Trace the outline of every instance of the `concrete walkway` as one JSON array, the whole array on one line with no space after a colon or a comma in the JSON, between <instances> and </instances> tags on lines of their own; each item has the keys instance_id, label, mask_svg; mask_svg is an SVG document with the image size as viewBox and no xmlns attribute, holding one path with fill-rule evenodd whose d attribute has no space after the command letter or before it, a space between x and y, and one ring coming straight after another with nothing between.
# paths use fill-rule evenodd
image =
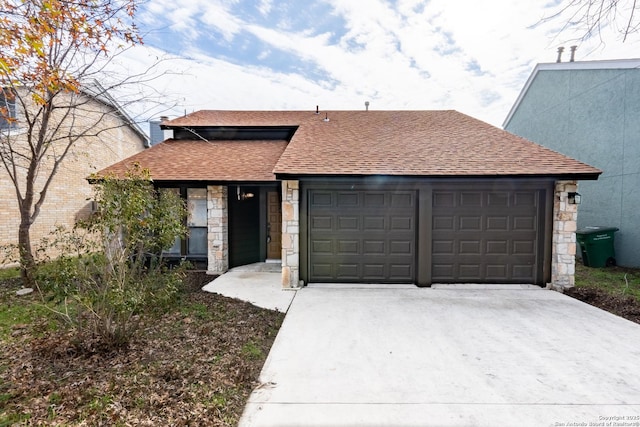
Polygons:
<instances>
[{"instance_id":1,"label":"concrete walkway","mask_svg":"<svg viewBox=\"0 0 640 427\"><path fill-rule=\"evenodd\" d=\"M261 385L252 393L239 426L497 426L640 425L640 326L556 292L540 289L451 289L387 288L355 289L345 287L307 287L298 291L261 373Z\"/></svg>"},{"instance_id":2,"label":"concrete walkway","mask_svg":"<svg viewBox=\"0 0 640 427\"><path fill-rule=\"evenodd\" d=\"M259 307L284 312L288 309L295 294L296 290L282 290L281 264L269 263L257 263L234 268L221 275L202 288L204 291L215 293L249 302Z\"/></svg>"}]
</instances>

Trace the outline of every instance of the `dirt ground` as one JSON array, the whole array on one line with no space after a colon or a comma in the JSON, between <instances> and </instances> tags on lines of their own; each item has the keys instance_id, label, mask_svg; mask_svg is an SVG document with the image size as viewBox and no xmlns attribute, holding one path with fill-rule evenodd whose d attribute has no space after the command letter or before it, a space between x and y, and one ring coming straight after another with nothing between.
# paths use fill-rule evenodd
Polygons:
<instances>
[{"instance_id":1,"label":"dirt ground","mask_svg":"<svg viewBox=\"0 0 640 427\"><path fill-rule=\"evenodd\" d=\"M605 290L589 287L574 287L565 291L566 294L577 299L610 312L619 316L640 324L640 301L631 296L625 295L613 295Z\"/></svg>"},{"instance_id":2,"label":"dirt ground","mask_svg":"<svg viewBox=\"0 0 640 427\"><path fill-rule=\"evenodd\" d=\"M212 280L211 276L192 273L177 309L152 319L145 326L142 334L125 350L108 354L76 355L66 334L44 323L13 325L9 339L1 343L0 356L0 425L62 425L111 426L115 425L182 426L227 426L236 425L283 319L283 314L258 308L250 304L200 291L202 285ZM2 304L10 304L20 281L5 281L0 288L5 293Z\"/></svg>"}]
</instances>

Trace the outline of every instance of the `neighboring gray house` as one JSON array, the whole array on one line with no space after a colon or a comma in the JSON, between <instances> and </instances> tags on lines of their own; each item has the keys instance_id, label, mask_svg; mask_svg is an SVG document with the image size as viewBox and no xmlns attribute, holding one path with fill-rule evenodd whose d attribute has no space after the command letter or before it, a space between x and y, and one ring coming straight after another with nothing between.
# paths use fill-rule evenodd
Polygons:
<instances>
[{"instance_id":1,"label":"neighboring gray house","mask_svg":"<svg viewBox=\"0 0 640 427\"><path fill-rule=\"evenodd\" d=\"M616 259L619 266L640 267L640 165L640 59L590 61L537 64L503 124L504 129L605 171L597 181L580 181L578 190L582 197L578 227L593 226L612 226L621 229L615 236Z\"/></svg>"}]
</instances>

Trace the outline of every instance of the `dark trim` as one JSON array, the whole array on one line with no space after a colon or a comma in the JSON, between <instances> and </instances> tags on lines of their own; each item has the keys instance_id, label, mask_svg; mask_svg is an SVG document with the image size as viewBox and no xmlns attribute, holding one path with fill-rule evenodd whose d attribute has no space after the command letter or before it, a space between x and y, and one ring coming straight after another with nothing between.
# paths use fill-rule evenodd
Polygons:
<instances>
[{"instance_id":1,"label":"dark trim","mask_svg":"<svg viewBox=\"0 0 640 427\"><path fill-rule=\"evenodd\" d=\"M417 286L429 286L431 283L432 269L431 261L432 253L432 211L431 207L432 199L432 187L429 186L417 191L417 209L416 218L418 227L416 260L417 264Z\"/></svg>"},{"instance_id":2,"label":"dark trim","mask_svg":"<svg viewBox=\"0 0 640 427\"><path fill-rule=\"evenodd\" d=\"M542 275L544 285L551 282L552 274L551 268L552 260L553 225L554 219L555 181L549 185L546 192L545 203L545 220L543 258L544 261Z\"/></svg>"},{"instance_id":3,"label":"dark trim","mask_svg":"<svg viewBox=\"0 0 640 427\"><path fill-rule=\"evenodd\" d=\"M271 181L249 181L251 180L240 181L200 180L158 180L154 179L153 181L155 186L172 187L181 187L183 186L196 188L201 187L206 187L210 185L237 186L270 186L279 185L279 181L275 180Z\"/></svg>"},{"instance_id":4,"label":"dark trim","mask_svg":"<svg viewBox=\"0 0 640 427\"><path fill-rule=\"evenodd\" d=\"M161 129L169 129L173 130L175 140L188 140L201 139L210 141L217 140L244 140L242 141L279 140L290 141L293 136L298 129L298 125L282 126L192 126L186 125L182 126L160 125Z\"/></svg>"}]
</instances>

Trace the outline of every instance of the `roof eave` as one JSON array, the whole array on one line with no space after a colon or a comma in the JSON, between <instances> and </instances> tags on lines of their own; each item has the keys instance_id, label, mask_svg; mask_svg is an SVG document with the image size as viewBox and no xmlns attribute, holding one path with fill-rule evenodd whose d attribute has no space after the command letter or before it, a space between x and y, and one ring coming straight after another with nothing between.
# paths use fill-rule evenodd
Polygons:
<instances>
[{"instance_id":1,"label":"roof eave","mask_svg":"<svg viewBox=\"0 0 640 427\"><path fill-rule=\"evenodd\" d=\"M394 178L403 179L494 179L498 178L503 179L539 179L562 180L597 180L602 172L596 172L592 173L574 173L552 174L495 174L491 175L483 174L470 174L460 175L442 174L420 175L401 175L379 174L331 174L327 173L323 174L293 173L275 173L277 180L296 180L312 178L320 178L324 179L331 178L386 178L390 179Z\"/></svg>"}]
</instances>

